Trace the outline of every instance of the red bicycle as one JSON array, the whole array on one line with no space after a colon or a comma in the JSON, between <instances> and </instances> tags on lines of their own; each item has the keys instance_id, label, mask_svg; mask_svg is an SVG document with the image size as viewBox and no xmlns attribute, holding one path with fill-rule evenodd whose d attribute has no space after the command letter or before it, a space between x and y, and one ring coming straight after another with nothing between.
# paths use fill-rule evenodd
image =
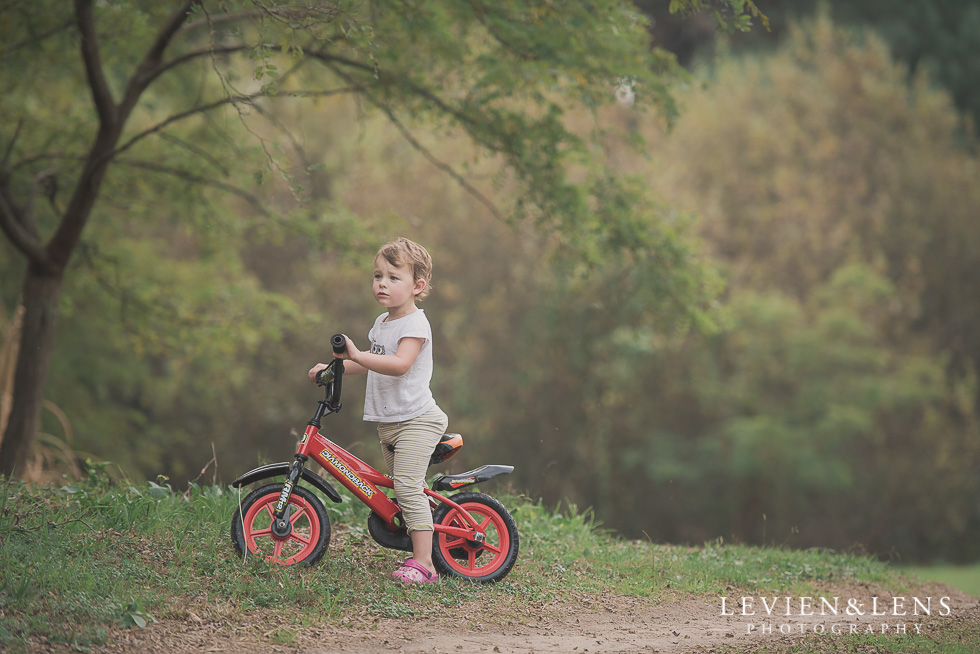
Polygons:
<instances>
[{"instance_id":1,"label":"red bicycle","mask_svg":"<svg viewBox=\"0 0 980 654\"><path fill-rule=\"evenodd\" d=\"M283 482L266 485L250 492L238 505L232 520L231 538L240 555L250 554L280 565L316 564L326 552L330 537L330 523L322 500L300 482L307 483L337 504L343 500L330 483L305 466L310 457L371 510L368 522L369 533L383 547L412 552L411 540L402 522L398 502L380 489L394 489L392 476L381 473L320 433L322 417L339 411L344 366L342 359L334 359L329 367L317 374L317 384L326 390L301 440L293 461L265 465L243 474L231 484L237 489L265 479L286 476ZM424 489L433 510L433 561L439 573L484 583L500 581L510 572L518 557L519 537L516 523L507 509L493 497L475 491L446 496L440 492L455 491L514 471L510 465L486 465L457 475L441 475L435 478L431 488ZM445 434L433 453L429 465L445 461L459 450L463 442L458 434ZM342 353L346 344L343 335L335 334L330 341L335 352Z\"/></svg>"}]
</instances>

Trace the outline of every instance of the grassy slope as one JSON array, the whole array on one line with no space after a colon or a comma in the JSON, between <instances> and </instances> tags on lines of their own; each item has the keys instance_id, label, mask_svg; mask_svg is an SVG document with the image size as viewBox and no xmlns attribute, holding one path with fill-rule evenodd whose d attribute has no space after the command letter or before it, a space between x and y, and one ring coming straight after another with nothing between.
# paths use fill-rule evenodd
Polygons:
<instances>
[{"instance_id":1,"label":"grassy slope","mask_svg":"<svg viewBox=\"0 0 980 654\"><path fill-rule=\"evenodd\" d=\"M902 568L902 571L922 579L936 581L951 586L976 597L980 597L980 563L971 565L947 565L925 566L911 566Z\"/></svg>"},{"instance_id":2,"label":"grassy slope","mask_svg":"<svg viewBox=\"0 0 980 654\"><path fill-rule=\"evenodd\" d=\"M437 600L417 601L419 590L399 588L388 581L393 554L374 545L367 534L365 508L353 502L327 506L336 534L327 560L312 575L309 570L273 568L251 558L243 563L234 553L227 532L238 494L218 487L193 487L183 494L152 484L137 488L116 486L93 470L90 482L55 488L30 488L18 483L0 483L0 650L26 651L41 641L83 651L104 641L112 624L140 626L155 617L175 616L182 599L202 597L240 612L260 608L305 606L304 614L339 623L351 614L396 617L450 609L478 598L488 610L499 612L531 611L557 600L596 605L604 592L655 598L674 590L716 597L731 586L750 593L809 593L822 586L875 581L900 592L908 582L888 566L869 558L826 552L765 549L715 543L693 548L624 541L595 528L587 515L573 510L554 511L520 497L503 498L521 528L521 556L517 567L505 581L487 588L449 580L426 592ZM980 650L980 637L973 635L967 646Z\"/></svg>"}]
</instances>

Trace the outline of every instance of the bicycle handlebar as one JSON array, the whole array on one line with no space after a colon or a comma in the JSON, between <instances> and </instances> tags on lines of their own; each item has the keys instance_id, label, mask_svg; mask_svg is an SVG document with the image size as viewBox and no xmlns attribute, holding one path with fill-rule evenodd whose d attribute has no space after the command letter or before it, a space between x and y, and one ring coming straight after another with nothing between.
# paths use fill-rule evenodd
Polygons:
<instances>
[{"instance_id":1,"label":"bicycle handlebar","mask_svg":"<svg viewBox=\"0 0 980 654\"><path fill-rule=\"evenodd\" d=\"M332 413L340 410L341 406L340 402L342 381L344 370L344 360L340 358L334 358L330 365L316 374L315 380L318 385L325 386L325 401L321 402L316 415L311 423L319 426L319 420L322 416L324 409ZM334 334L330 339L333 350L337 355L346 352L346 337L341 334Z\"/></svg>"},{"instance_id":2,"label":"bicycle handlebar","mask_svg":"<svg viewBox=\"0 0 980 654\"><path fill-rule=\"evenodd\" d=\"M324 386L329 384L338 378L343 373L343 361L340 359L334 359L328 367L320 371L316 374L315 381L318 385ZM342 334L333 334L330 340L333 351L337 354L343 354L346 350L346 337Z\"/></svg>"}]
</instances>

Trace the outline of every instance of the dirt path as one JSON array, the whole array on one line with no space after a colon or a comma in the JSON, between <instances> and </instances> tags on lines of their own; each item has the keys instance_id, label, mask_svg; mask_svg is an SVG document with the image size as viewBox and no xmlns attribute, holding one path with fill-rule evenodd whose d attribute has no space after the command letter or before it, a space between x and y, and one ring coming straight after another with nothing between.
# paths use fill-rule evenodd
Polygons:
<instances>
[{"instance_id":1,"label":"dirt path","mask_svg":"<svg viewBox=\"0 0 980 654\"><path fill-rule=\"evenodd\" d=\"M272 613L250 612L244 621L240 613L204 604L177 609L182 618L166 619L145 629L117 630L112 635L113 645L99 651L167 653L203 652L245 654L274 652L316 654L351 651L364 654L476 652L522 654L544 652L583 653L644 652L673 653L727 651L749 652L765 645L782 650L805 636L833 647L834 632L922 634L950 627L953 621L967 621L980 633L980 600L948 587L930 584L914 589L897 600L883 590L862 586L824 593L830 602L833 595L841 597L838 615L819 615L820 599L814 600L812 615L800 615L800 598L791 598L788 617L785 597L774 608L771 599L752 598L743 609L739 592L727 598L723 616L720 598L676 597L654 603L648 600L616 596L603 597L600 611L572 605L549 605L531 610L514 605L495 615L481 615L476 607L455 608L446 616L424 619L379 619L366 616L339 626L316 625L301 627ZM922 606L914 604L912 598L931 598L930 615L923 615ZM847 600L854 600L854 607L864 607L864 615L846 614ZM885 615L871 616L872 605ZM766 603L773 613L766 618Z\"/></svg>"}]
</instances>

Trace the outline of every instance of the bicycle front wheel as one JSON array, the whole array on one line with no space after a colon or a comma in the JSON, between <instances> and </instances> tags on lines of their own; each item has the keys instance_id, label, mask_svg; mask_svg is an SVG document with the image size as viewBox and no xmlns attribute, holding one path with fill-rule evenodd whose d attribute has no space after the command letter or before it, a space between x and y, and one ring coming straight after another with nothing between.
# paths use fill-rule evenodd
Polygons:
<instances>
[{"instance_id":1,"label":"bicycle front wheel","mask_svg":"<svg viewBox=\"0 0 980 654\"><path fill-rule=\"evenodd\" d=\"M287 528L278 532L273 529L274 512L284 484L278 483L262 487L250 493L234 511L231 528L232 541L239 554L243 556L251 555L264 559L268 562L285 566L301 564L312 565L318 562L327 550L330 537L330 525L328 516L322 502L311 492L305 488L297 486L293 490L289 500Z\"/></svg>"}]
</instances>

